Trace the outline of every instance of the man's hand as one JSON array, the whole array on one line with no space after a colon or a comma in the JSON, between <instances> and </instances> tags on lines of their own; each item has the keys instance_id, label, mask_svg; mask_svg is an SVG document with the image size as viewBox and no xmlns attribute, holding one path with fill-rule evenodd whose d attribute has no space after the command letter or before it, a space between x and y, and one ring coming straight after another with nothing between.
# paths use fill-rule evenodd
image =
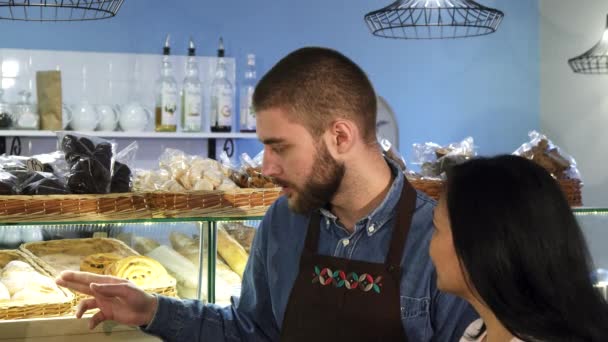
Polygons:
<instances>
[{"instance_id":1,"label":"man's hand","mask_svg":"<svg viewBox=\"0 0 608 342\"><path fill-rule=\"evenodd\" d=\"M93 315L89 323L89 328L93 329L100 323L106 320L113 320L121 324L140 326L149 324L153 318L158 304L156 297L143 291L132 283L124 279L84 272L63 271L56 280L56 284L93 297L81 301L78 306L76 315L79 319L88 310L98 308L100 311Z\"/></svg>"}]
</instances>

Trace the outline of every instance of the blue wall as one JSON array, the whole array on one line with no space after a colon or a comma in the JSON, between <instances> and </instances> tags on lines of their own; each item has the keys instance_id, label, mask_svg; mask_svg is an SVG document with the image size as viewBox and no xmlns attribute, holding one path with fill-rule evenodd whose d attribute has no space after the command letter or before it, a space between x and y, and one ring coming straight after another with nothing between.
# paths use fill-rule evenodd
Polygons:
<instances>
[{"instance_id":1,"label":"blue wall","mask_svg":"<svg viewBox=\"0 0 608 342\"><path fill-rule=\"evenodd\" d=\"M118 52L158 53L165 35L169 32L174 38L174 51L181 54L185 51L188 36L192 35L205 55L215 54L217 38L222 35L226 42L227 54L236 58L242 68L246 52L258 54L259 72L263 73L280 58L292 50L307 45L319 45L335 48L352 58L366 70L380 95L386 98L397 114L400 128L400 148L405 155L411 154L411 144L415 142L432 141L447 143L460 140L469 134L474 137L480 153L487 154L514 151L526 138L527 131L539 127L539 12L537 0L480 0L484 5L500 8L506 15L498 31L490 36L457 40L413 41L383 39L372 36L363 22L363 14L389 3L389 1L352 1L336 0L282 1L260 0L255 1L145 0L127 0L116 18L99 22L55 23L38 23L0 22L0 47Z\"/></svg>"}]
</instances>

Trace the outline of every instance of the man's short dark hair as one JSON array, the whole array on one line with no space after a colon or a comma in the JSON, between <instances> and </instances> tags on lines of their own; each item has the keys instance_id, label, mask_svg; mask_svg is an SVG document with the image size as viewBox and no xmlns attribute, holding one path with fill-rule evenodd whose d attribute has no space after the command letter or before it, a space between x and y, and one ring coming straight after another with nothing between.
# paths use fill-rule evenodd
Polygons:
<instances>
[{"instance_id":1,"label":"man's short dark hair","mask_svg":"<svg viewBox=\"0 0 608 342\"><path fill-rule=\"evenodd\" d=\"M257 112L269 109L277 108L287 111L289 119L304 125L314 137L318 137L328 129L332 122L339 118L351 120L355 122L364 140L371 143L376 141L376 96L371 83L361 68L345 56L334 50L317 47L308 47L296 50L282 59L267 73L262 77L257 86L253 98L253 105Z\"/></svg>"}]
</instances>

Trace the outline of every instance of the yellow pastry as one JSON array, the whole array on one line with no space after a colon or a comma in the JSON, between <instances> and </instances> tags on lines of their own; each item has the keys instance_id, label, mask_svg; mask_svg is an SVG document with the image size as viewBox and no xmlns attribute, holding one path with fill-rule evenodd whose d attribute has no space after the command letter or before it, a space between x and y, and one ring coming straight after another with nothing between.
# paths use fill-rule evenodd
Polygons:
<instances>
[{"instance_id":1,"label":"yellow pastry","mask_svg":"<svg viewBox=\"0 0 608 342\"><path fill-rule=\"evenodd\" d=\"M129 280L138 286L146 287L147 286L156 285L168 278L168 274L165 268L157 261L149 257L143 256L131 256L117 261L105 270L105 274L110 275Z\"/></svg>"},{"instance_id":2,"label":"yellow pastry","mask_svg":"<svg viewBox=\"0 0 608 342\"><path fill-rule=\"evenodd\" d=\"M217 228L217 250L220 255L232 269L235 272L242 278L243 273L249 256L243 247L229 234L223 228Z\"/></svg>"},{"instance_id":3,"label":"yellow pastry","mask_svg":"<svg viewBox=\"0 0 608 342\"><path fill-rule=\"evenodd\" d=\"M81 261L80 266L80 271L93 273L100 274L104 274L106 268L115 262L121 259L121 256L113 253L98 253L96 254L88 255Z\"/></svg>"}]
</instances>

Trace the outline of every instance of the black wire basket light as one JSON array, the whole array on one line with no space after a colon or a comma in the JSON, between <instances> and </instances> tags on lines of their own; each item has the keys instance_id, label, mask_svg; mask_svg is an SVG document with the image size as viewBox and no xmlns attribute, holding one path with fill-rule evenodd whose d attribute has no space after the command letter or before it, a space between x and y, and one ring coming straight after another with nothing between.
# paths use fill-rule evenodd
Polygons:
<instances>
[{"instance_id":1,"label":"black wire basket light","mask_svg":"<svg viewBox=\"0 0 608 342\"><path fill-rule=\"evenodd\" d=\"M590 74L608 74L608 15L607 17L607 24L602 37L599 42L590 49L581 55L568 60L568 63L575 73Z\"/></svg>"},{"instance_id":2,"label":"black wire basket light","mask_svg":"<svg viewBox=\"0 0 608 342\"><path fill-rule=\"evenodd\" d=\"M110 18L115 16L125 0L0 0L0 19L10 20L31 21L73 21L94 20Z\"/></svg>"},{"instance_id":3,"label":"black wire basket light","mask_svg":"<svg viewBox=\"0 0 608 342\"><path fill-rule=\"evenodd\" d=\"M495 32L504 16L503 11L483 6L473 1L467 0L398 0L387 7L365 14L365 20L372 34L381 37L407 39L433 39L460 38L485 35Z\"/></svg>"}]
</instances>

